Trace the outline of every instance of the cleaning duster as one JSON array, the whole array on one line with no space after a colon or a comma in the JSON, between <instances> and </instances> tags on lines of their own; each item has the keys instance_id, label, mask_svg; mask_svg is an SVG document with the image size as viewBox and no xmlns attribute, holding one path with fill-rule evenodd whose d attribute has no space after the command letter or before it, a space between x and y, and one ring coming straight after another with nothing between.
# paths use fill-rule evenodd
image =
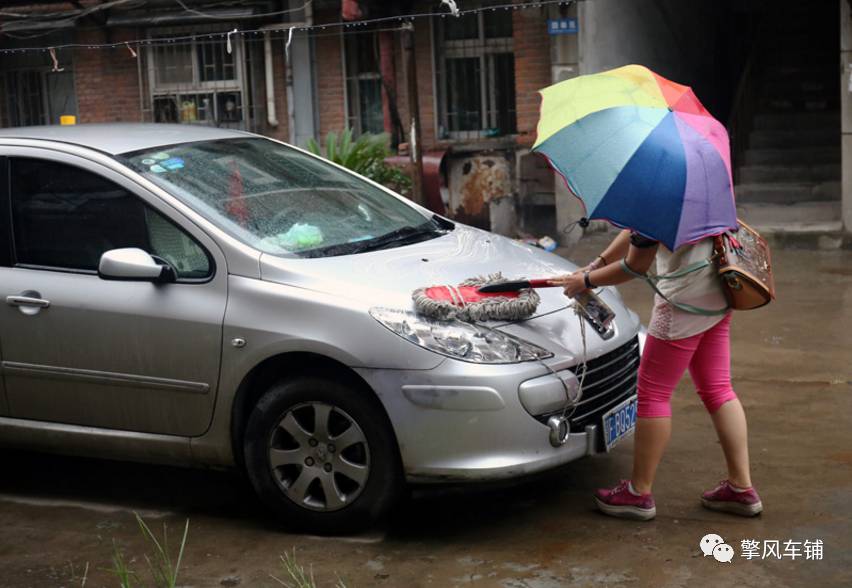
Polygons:
<instances>
[{"instance_id":1,"label":"cleaning duster","mask_svg":"<svg viewBox=\"0 0 852 588\"><path fill-rule=\"evenodd\" d=\"M475 321L503 320L510 321L528 318L534 314L540 301L539 295L531 287L507 292L480 292L481 287L509 282L499 272L486 276L480 276L468 279L456 286L432 286L416 289L412 295L416 312L423 315L440 320L456 319L470 322Z\"/></svg>"}]
</instances>

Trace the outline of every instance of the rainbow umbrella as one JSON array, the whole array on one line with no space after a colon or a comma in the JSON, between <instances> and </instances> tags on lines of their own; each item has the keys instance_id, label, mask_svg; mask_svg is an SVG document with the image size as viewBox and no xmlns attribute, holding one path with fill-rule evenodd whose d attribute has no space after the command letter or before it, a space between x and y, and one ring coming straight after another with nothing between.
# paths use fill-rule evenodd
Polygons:
<instances>
[{"instance_id":1,"label":"rainbow umbrella","mask_svg":"<svg viewBox=\"0 0 852 588\"><path fill-rule=\"evenodd\" d=\"M709 114L690 88L670 81L640 65L628 65L616 69L566 80L541 90L542 101L537 140L532 149L546 156L552 166L565 180L569 188L584 204L588 218L606 220L659 241L672 251L682 245L738 228L733 189L728 135L724 126Z\"/></svg>"}]
</instances>

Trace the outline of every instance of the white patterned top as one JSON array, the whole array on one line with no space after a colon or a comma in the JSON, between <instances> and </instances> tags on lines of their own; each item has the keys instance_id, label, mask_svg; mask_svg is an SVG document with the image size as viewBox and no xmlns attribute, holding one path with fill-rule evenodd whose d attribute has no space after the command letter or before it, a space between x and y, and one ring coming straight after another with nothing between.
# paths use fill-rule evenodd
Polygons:
<instances>
[{"instance_id":1,"label":"white patterned top","mask_svg":"<svg viewBox=\"0 0 852 588\"><path fill-rule=\"evenodd\" d=\"M657 285L660 291L672 301L710 310L725 308L727 304L715 263L703 269L680 278L659 281ZM648 330L649 334L659 339L674 340L690 337L710 329L722 320L726 315L705 316L691 313L675 308L656 294L655 302ZM691 245L685 245L672 252L660 244L656 256L656 274L661 275L672 273L711 256L713 248L713 238L708 238Z\"/></svg>"}]
</instances>

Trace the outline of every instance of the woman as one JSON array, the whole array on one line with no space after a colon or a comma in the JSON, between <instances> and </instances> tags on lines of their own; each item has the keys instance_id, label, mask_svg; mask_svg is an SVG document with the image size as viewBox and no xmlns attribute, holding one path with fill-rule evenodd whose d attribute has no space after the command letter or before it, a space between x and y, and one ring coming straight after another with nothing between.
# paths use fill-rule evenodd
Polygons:
<instances>
[{"instance_id":1,"label":"woman","mask_svg":"<svg viewBox=\"0 0 852 588\"><path fill-rule=\"evenodd\" d=\"M651 493L656 471L671 434L671 416L670 399L674 389L687 368L716 429L727 463L728 477L715 488L702 494L702 504L707 508L751 517L762 511L762 503L750 480L746 419L742 406L732 388L730 378L730 311L710 315L694 314L677 308L658 295L655 301L638 375L638 403L632 476L610 489L598 489L594 498L599 509L610 516L648 520L656 516L655 502ZM629 231L622 231L594 262L561 280L566 296L574 296L590 288L624 283L633 278L629 272L645 274L655 259L658 276L674 272L712 256L713 239L709 238L679 248L673 253L654 241ZM667 299L678 304L707 309L725 309L726 301L714 265L675 279L659 281L658 287Z\"/></svg>"}]
</instances>

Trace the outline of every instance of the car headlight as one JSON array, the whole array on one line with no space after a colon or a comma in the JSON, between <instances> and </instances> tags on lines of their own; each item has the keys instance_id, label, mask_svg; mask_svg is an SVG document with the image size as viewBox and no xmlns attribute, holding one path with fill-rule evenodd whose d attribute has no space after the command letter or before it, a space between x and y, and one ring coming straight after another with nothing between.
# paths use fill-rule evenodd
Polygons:
<instances>
[{"instance_id":1,"label":"car headlight","mask_svg":"<svg viewBox=\"0 0 852 588\"><path fill-rule=\"evenodd\" d=\"M549 351L518 338L480 325L457 320L439 321L420 316L412 312L378 307L370 309L371 316L388 329L405 339L434 352L467 362L489 364L505 364L544 359L554 356Z\"/></svg>"}]
</instances>

